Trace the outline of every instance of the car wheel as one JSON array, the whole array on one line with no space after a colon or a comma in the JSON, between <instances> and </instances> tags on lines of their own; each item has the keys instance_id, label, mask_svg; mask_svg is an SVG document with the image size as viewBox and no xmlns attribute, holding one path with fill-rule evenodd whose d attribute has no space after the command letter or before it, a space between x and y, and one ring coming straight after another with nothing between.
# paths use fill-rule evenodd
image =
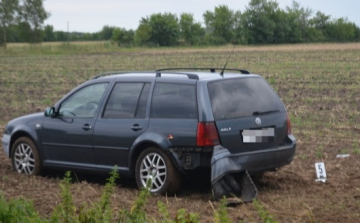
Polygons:
<instances>
[{"instance_id":1,"label":"car wheel","mask_svg":"<svg viewBox=\"0 0 360 223\"><path fill-rule=\"evenodd\" d=\"M16 140L12 147L11 151L11 155L12 165L14 170L20 173L24 173L30 175L39 175L41 170L41 162L38 150L33 142L30 138L26 137L20 137L20 138Z\"/></svg>"},{"instance_id":2,"label":"car wheel","mask_svg":"<svg viewBox=\"0 0 360 223\"><path fill-rule=\"evenodd\" d=\"M178 191L181 185L181 176L168 155L161 150L155 147L151 147L143 151L140 155L137 161L136 166L136 178L137 184L139 188L146 187L151 181L151 185L149 187L151 193L160 194L172 194Z\"/></svg>"}]
</instances>

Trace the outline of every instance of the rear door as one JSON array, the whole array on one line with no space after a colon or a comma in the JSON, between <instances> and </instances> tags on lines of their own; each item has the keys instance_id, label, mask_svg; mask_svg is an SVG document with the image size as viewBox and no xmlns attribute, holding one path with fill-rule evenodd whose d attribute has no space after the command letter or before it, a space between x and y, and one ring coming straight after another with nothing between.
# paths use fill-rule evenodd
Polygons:
<instances>
[{"instance_id":1,"label":"rear door","mask_svg":"<svg viewBox=\"0 0 360 223\"><path fill-rule=\"evenodd\" d=\"M282 103L276 94L263 78L259 77L244 77L240 78L235 78L216 81L208 83L208 89L212 108L215 121L220 138L221 145L226 148L232 153L257 151L276 147L285 144L287 135L286 112Z\"/></svg>"},{"instance_id":2,"label":"rear door","mask_svg":"<svg viewBox=\"0 0 360 223\"><path fill-rule=\"evenodd\" d=\"M151 83L141 82L121 82L116 83L108 99L103 112L96 122L94 132L94 153L96 162L98 167L108 169L113 168L116 164L120 169L127 170L128 168L128 158L129 150L137 137L146 131L149 121L146 117L146 111Z\"/></svg>"}]
</instances>

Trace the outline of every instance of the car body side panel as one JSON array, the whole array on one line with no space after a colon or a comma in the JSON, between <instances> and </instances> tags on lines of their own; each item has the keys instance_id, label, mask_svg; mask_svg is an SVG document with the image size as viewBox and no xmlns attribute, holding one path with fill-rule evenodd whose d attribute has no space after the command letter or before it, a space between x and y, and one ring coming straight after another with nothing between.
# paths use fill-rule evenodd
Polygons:
<instances>
[{"instance_id":1,"label":"car body side panel","mask_svg":"<svg viewBox=\"0 0 360 223\"><path fill-rule=\"evenodd\" d=\"M41 144L42 143L38 143L42 140L41 130L42 132L42 124L44 116L44 114L42 113L36 113L17 118L9 122L5 130L7 134L10 141L8 142L9 144L9 159L11 155L11 146L17 138L16 135L21 132L21 135L25 134L26 135L30 136L39 150L41 158L43 156Z\"/></svg>"},{"instance_id":2,"label":"car body side panel","mask_svg":"<svg viewBox=\"0 0 360 223\"><path fill-rule=\"evenodd\" d=\"M73 163L73 165L82 164L95 164L92 145L93 135L93 130L95 119L91 118L50 117L45 117L43 125L43 139L42 144L44 155L44 160L45 164L50 164L53 162L60 162ZM87 130L83 129L84 125L88 125L93 129Z\"/></svg>"},{"instance_id":3,"label":"car body side panel","mask_svg":"<svg viewBox=\"0 0 360 223\"><path fill-rule=\"evenodd\" d=\"M214 121L213 113L212 113L210 100L209 99L207 87L207 82L202 81L198 81L197 84L197 94L198 108L198 112L199 122L209 122Z\"/></svg>"},{"instance_id":4,"label":"car body side panel","mask_svg":"<svg viewBox=\"0 0 360 223\"><path fill-rule=\"evenodd\" d=\"M94 132L94 138L93 136L94 144L93 143L96 165L109 166L110 169L116 165L124 168L128 168L128 160L129 150L133 143L139 136L145 132L148 126L149 120L141 118L115 119L106 119L102 118L97 120ZM138 126L142 128L141 130L132 130L132 126Z\"/></svg>"},{"instance_id":5,"label":"car body side panel","mask_svg":"<svg viewBox=\"0 0 360 223\"><path fill-rule=\"evenodd\" d=\"M168 139L162 134L161 134L147 130L147 131L138 137L133 143L130 149L128 157L128 167L135 166L136 160L134 156L135 152L135 150L140 149L142 150L136 152L141 153L141 151L147 148L140 148L138 147L142 144L151 144L165 150L170 147L171 147L171 143L169 139ZM135 170L129 170L132 172Z\"/></svg>"}]
</instances>

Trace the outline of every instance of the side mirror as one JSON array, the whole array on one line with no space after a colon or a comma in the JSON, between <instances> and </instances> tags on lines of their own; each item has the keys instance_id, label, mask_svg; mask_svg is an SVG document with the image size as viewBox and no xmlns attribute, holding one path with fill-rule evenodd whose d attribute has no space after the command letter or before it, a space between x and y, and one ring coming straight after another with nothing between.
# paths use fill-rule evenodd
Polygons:
<instances>
[{"instance_id":1,"label":"side mirror","mask_svg":"<svg viewBox=\"0 0 360 223\"><path fill-rule=\"evenodd\" d=\"M53 107L47 107L44 112L45 117L54 117L55 115L55 108Z\"/></svg>"}]
</instances>

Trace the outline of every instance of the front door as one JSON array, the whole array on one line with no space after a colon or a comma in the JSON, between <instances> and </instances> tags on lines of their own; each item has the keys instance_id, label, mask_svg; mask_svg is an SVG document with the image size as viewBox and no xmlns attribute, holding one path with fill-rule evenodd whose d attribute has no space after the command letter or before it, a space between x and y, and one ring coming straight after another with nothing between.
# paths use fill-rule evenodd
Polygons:
<instances>
[{"instance_id":1,"label":"front door","mask_svg":"<svg viewBox=\"0 0 360 223\"><path fill-rule=\"evenodd\" d=\"M92 144L93 143L92 139L94 130L94 126L101 100L108 85L108 83L98 83L86 86L77 91L62 102L58 111L55 117L45 117L43 124L43 139L42 144L45 158L43 163L57 166L72 165L80 168L95 167L95 162Z\"/></svg>"}]
</instances>

